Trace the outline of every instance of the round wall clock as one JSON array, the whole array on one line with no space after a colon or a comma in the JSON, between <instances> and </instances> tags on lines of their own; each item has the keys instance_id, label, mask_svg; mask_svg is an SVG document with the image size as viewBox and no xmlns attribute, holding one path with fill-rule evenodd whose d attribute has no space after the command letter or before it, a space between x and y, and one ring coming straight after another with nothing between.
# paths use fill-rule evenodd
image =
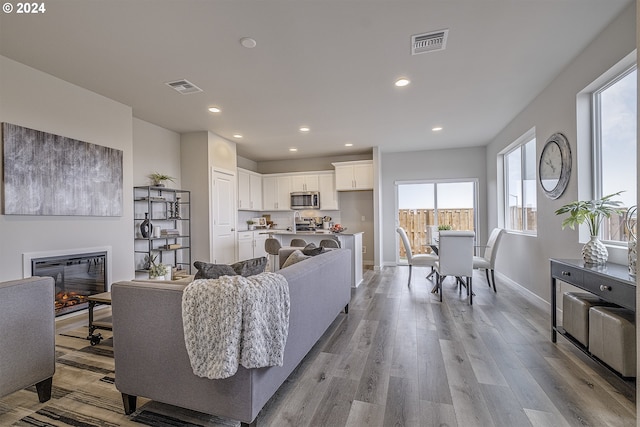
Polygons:
<instances>
[{"instance_id":1,"label":"round wall clock","mask_svg":"<svg viewBox=\"0 0 640 427\"><path fill-rule=\"evenodd\" d=\"M569 144L565 136L561 133L554 133L546 142L541 154L539 164L539 178L541 186L546 196L552 199L557 199L563 194L568 184L571 171L571 152Z\"/></svg>"}]
</instances>

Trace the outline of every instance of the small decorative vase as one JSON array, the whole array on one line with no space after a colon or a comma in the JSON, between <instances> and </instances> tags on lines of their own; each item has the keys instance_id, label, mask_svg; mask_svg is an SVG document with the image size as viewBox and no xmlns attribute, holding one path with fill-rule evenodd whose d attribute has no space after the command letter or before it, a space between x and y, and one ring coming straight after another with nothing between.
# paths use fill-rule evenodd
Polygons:
<instances>
[{"instance_id":1,"label":"small decorative vase","mask_svg":"<svg viewBox=\"0 0 640 427\"><path fill-rule=\"evenodd\" d=\"M148 217L148 213L145 213L145 218L141 224L140 223L140 228L141 234L143 238L148 238L151 234L153 230L153 227Z\"/></svg>"},{"instance_id":2,"label":"small decorative vase","mask_svg":"<svg viewBox=\"0 0 640 427\"><path fill-rule=\"evenodd\" d=\"M591 236L590 241L585 244L582 250L583 259L586 264L601 265L606 263L608 258L608 252L604 244L599 240L597 236Z\"/></svg>"}]
</instances>

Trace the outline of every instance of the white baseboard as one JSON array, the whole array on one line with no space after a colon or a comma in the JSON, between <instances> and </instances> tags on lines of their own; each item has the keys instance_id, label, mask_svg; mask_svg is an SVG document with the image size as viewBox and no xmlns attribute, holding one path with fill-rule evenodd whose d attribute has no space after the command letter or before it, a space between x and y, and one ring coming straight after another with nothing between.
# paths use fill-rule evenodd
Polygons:
<instances>
[{"instance_id":1,"label":"white baseboard","mask_svg":"<svg viewBox=\"0 0 640 427\"><path fill-rule=\"evenodd\" d=\"M551 308L551 303L545 300L541 297L518 283L509 278L501 273L495 272L495 275L499 277L501 281L507 282L507 283L515 288L520 292L524 294L531 302L539 308L550 312Z\"/></svg>"}]
</instances>

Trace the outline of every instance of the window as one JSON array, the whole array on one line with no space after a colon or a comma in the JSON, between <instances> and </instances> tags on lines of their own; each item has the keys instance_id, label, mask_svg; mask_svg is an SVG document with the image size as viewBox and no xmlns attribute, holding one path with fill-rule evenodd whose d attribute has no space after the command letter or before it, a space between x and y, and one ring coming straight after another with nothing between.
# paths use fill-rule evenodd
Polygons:
<instances>
[{"instance_id":1,"label":"window","mask_svg":"<svg viewBox=\"0 0 640 427\"><path fill-rule=\"evenodd\" d=\"M516 146L503 154L504 177L505 215L505 228L509 230L535 234L537 227L536 172L536 141L534 132L530 131L516 142Z\"/></svg>"},{"instance_id":2,"label":"window","mask_svg":"<svg viewBox=\"0 0 640 427\"><path fill-rule=\"evenodd\" d=\"M406 230L413 254L430 253L432 249L428 246L436 238L439 226L448 226L454 230L470 230L475 231L477 208L477 199L476 195L477 181L433 181L397 183L398 225ZM399 260L406 259L403 245L399 244Z\"/></svg>"},{"instance_id":3,"label":"window","mask_svg":"<svg viewBox=\"0 0 640 427\"><path fill-rule=\"evenodd\" d=\"M619 199L626 209L636 204L636 187L637 167L636 163L637 127L637 68L633 66L606 83L593 93L593 154L594 197L597 198L624 190ZM603 219L600 238L609 242L625 242L629 240L628 231L624 224L624 215Z\"/></svg>"}]
</instances>

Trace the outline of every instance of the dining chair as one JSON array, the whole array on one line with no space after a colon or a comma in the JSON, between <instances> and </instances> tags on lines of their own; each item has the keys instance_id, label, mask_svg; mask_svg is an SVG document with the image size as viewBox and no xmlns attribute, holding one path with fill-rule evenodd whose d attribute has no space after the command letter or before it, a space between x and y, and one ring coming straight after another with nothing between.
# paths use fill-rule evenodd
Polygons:
<instances>
[{"instance_id":1,"label":"dining chair","mask_svg":"<svg viewBox=\"0 0 640 427\"><path fill-rule=\"evenodd\" d=\"M419 254L413 255L410 243L407 235L405 230L401 227L397 227L396 231L397 231L401 238L401 240L405 250L409 267L409 272L408 285L409 287L411 282L412 268L413 266L424 267L431 267L432 273L434 270L434 266L437 260L438 260L438 256L431 254Z\"/></svg>"},{"instance_id":2,"label":"dining chair","mask_svg":"<svg viewBox=\"0 0 640 427\"><path fill-rule=\"evenodd\" d=\"M334 239L322 239L320 242L320 247L327 248L340 248L340 242Z\"/></svg>"},{"instance_id":3,"label":"dining chair","mask_svg":"<svg viewBox=\"0 0 640 427\"><path fill-rule=\"evenodd\" d=\"M270 266L269 271L274 272L279 269L279 265L278 261L279 251L281 247L280 241L277 238L270 237L265 240L265 251L270 255L269 260Z\"/></svg>"},{"instance_id":4,"label":"dining chair","mask_svg":"<svg viewBox=\"0 0 640 427\"><path fill-rule=\"evenodd\" d=\"M295 247L305 247L307 244L305 240L300 238L295 238L291 240L290 245L290 246Z\"/></svg>"},{"instance_id":5,"label":"dining chair","mask_svg":"<svg viewBox=\"0 0 640 427\"><path fill-rule=\"evenodd\" d=\"M437 284L434 290L440 292L440 302L443 298L442 283L447 276L452 276L456 277L458 283L465 286L469 299L469 304L472 305L473 299L472 281L473 271L473 257L475 233L472 231L448 231L442 230L439 235L439 258L434 267L436 272L436 278Z\"/></svg>"},{"instance_id":6,"label":"dining chair","mask_svg":"<svg viewBox=\"0 0 640 427\"><path fill-rule=\"evenodd\" d=\"M498 228L494 228L489 237L483 256L473 256L473 269L484 269L489 287L493 286L494 292L497 292L495 282L494 270L499 243L504 232L504 229ZM490 281L489 272L491 273L491 279Z\"/></svg>"}]
</instances>

